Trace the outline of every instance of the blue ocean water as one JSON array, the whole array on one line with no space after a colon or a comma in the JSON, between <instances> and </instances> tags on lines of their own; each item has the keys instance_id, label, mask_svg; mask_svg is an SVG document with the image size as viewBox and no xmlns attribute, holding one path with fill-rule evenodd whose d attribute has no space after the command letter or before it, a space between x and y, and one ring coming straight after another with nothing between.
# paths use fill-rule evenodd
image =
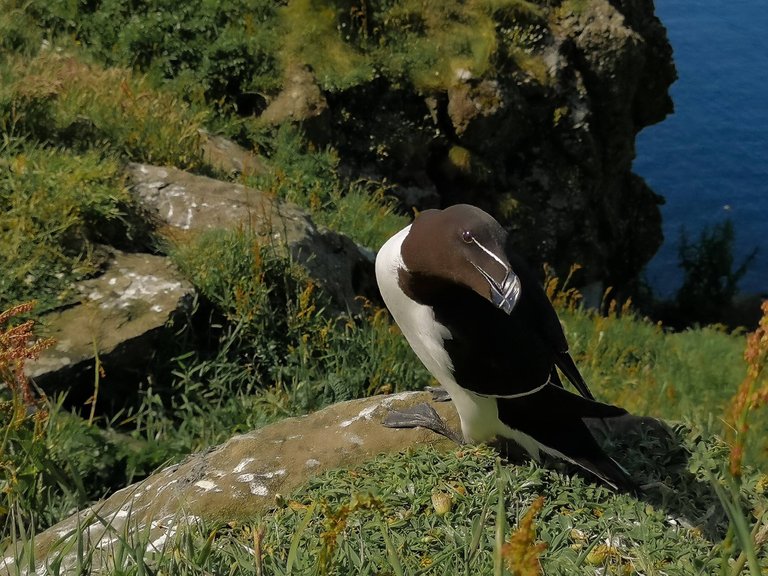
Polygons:
<instances>
[{"instance_id":1,"label":"blue ocean water","mask_svg":"<svg viewBox=\"0 0 768 576\"><path fill-rule=\"evenodd\" d=\"M677 253L681 226L685 226L689 239L697 239L702 228L729 218L733 221L736 235L734 252L737 265L755 246L760 251L749 272L739 286L743 292L768 292L768 3L764 0L656 0L656 13L665 25L672 45L679 78L670 90L676 111L661 123L643 130L638 137L634 171L645 178L651 187L667 199L662 211L665 243L647 268L647 278L658 295L670 296L681 284L682 274L677 267Z\"/></svg>"}]
</instances>

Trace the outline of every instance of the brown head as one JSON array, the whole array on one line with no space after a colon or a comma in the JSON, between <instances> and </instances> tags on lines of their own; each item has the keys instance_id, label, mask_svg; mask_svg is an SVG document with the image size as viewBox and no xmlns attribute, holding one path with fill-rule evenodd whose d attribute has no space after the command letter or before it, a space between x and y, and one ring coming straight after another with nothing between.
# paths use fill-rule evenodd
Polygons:
<instances>
[{"instance_id":1,"label":"brown head","mask_svg":"<svg viewBox=\"0 0 768 576\"><path fill-rule=\"evenodd\" d=\"M430 210L422 212L414 221L402 245L401 256L409 274L463 285L480 295L508 314L512 312L520 296L520 281L512 270L505 252L507 233L494 218L479 208L464 203L441 210Z\"/></svg>"}]
</instances>

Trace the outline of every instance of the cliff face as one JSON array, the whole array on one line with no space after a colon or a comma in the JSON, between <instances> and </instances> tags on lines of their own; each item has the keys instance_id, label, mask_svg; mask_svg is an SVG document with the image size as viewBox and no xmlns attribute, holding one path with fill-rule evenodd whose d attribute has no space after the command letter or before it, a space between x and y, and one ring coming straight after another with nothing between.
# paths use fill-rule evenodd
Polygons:
<instances>
[{"instance_id":1,"label":"cliff face","mask_svg":"<svg viewBox=\"0 0 768 576\"><path fill-rule=\"evenodd\" d=\"M332 75L342 66L319 60L306 51L294 53L284 92L262 116L271 123L290 118L301 122L318 145L332 145L339 151L343 164L357 173L387 177L406 209L470 201L492 212L517 238L520 249L533 263L550 262L562 275L574 261L586 269L582 282L598 281L620 286L632 280L662 242L658 205L663 201L631 170L635 135L645 126L662 120L673 108L667 89L676 76L665 28L655 16L652 0L571 0L534 3L519 1L488 4L481 13L472 1L452 14L449 5L438 16L408 10L409 1L399 2L400 10L369 8L362 23L337 9L337 30L348 30L343 46L353 51L346 59L369 65L364 73ZM433 60L412 64L408 59L409 47L423 55L436 46ZM285 94L292 93L293 107L285 105ZM397 28L399 45L394 42L391 27ZM316 79L307 83L307 73Z\"/></svg>"}]
</instances>

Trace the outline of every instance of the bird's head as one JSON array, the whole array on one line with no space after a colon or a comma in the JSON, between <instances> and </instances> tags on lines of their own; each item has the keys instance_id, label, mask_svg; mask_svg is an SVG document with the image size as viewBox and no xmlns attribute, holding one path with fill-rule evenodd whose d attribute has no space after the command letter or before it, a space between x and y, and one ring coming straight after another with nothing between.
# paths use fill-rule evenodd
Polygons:
<instances>
[{"instance_id":1,"label":"bird's head","mask_svg":"<svg viewBox=\"0 0 768 576\"><path fill-rule=\"evenodd\" d=\"M428 210L421 213L414 221L402 244L401 253L405 265L409 273L449 282L467 287L509 315L519 300L521 289L520 280L513 271L506 255L505 246L508 234L494 218L479 208L464 203L441 210Z\"/></svg>"}]
</instances>

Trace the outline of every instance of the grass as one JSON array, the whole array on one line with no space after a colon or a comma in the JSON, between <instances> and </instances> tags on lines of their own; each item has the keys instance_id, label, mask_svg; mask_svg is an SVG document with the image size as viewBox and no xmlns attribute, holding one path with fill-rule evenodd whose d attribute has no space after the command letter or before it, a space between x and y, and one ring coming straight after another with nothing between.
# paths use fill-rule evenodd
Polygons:
<instances>
[{"instance_id":1,"label":"grass","mask_svg":"<svg viewBox=\"0 0 768 576\"><path fill-rule=\"evenodd\" d=\"M729 548L686 520L709 515L718 498L702 477L688 473L685 467L666 469L665 488L681 494L672 504L639 500L533 464L510 466L500 463L495 451L482 445L445 453L427 447L379 457L350 470L333 470L312 479L292 494L280 498L274 511L256 519L197 519L177 525L177 530L152 554L145 553L149 540L140 532L120 537L121 554L108 556L107 573L220 574L445 574L594 574L596 570L619 574L713 574L739 560L722 561ZM728 450L716 441L702 443L687 428L679 427L675 436L690 454L689 468L696 470L707 466L710 453ZM766 503L765 494L746 487L743 492L744 505L759 512ZM720 516L710 523L715 533L726 530ZM653 465L652 461L634 460L630 465L636 473L642 465ZM88 567L87 555L80 565Z\"/></svg>"},{"instance_id":2,"label":"grass","mask_svg":"<svg viewBox=\"0 0 768 576\"><path fill-rule=\"evenodd\" d=\"M123 216L131 201L116 162L105 160L96 152L77 153L31 146L10 146L0 151L0 161L7 169L0 171L0 256L4 263L4 273L0 281L0 308L35 298L40 298L40 311L70 302L73 283L94 274L102 263L94 244L106 237L99 230L110 227L123 228L130 235L131 227Z\"/></svg>"},{"instance_id":3,"label":"grass","mask_svg":"<svg viewBox=\"0 0 768 576\"><path fill-rule=\"evenodd\" d=\"M339 158L333 149L318 150L309 145L300 130L290 125L283 125L276 130L269 140L271 166L266 174L245 178L247 183L283 199L309 208L315 222L343 233L362 245L374 249L409 222L408 218L395 213L392 202L387 198L387 185L380 181L360 179L350 181L339 174Z\"/></svg>"},{"instance_id":4,"label":"grass","mask_svg":"<svg viewBox=\"0 0 768 576\"><path fill-rule=\"evenodd\" d=\"M33 58L13 54L6 56L0 71L3 82L0 92L0 124L11 141L38 142L44 145L58 145L78 151L91 150L141 162L176 165L181 168L193 168L201 165L199 134L207 113L203 110L196 110L173 93L153 88L146 77L133 75L129 69L103 67L90 61L82 51L65 43L59 48L43 50Z\"/></svg>"},{"instance_id":5,"label":"grass","mask_svg":"<svg viewBox=\"0 0 768 576\"><path fill-rule=\"evenodd\" d=\"M571 350L585 378L599 398L625 407L632 412L652 415L674 421L690 419L708 426L713 433L724 433L722 418L746 371L742 356L746 340L744 336L734 335L709 327L675 333L664 333L660 326L633 317L603 316L592 314L563 312L562 316ZM754 446L752 457L762 462L766 445Z\"/></svg>"},{"instance_id":6,"label":"grass","mask_svg":"<svg viewBox=\"0 0 768 576\"><path fill-rule=\"evenodd\" d=\"M388 572L409 574L480 569L490 573L499 556L497 504L504 502L505 526L516 527L522 514L539 495L546 499L536 521L537 538L549 546L539 557L547 573L587 573L598 567L647 573L705 573L740 562L737 532L729 533L726 514L713 512L720 498L734 504L728 468L729 446L716 439L707 412L724 414L724 407L703 408L682 418L690 423L677 428L674 444L654 437L618 438L609 446L635 475L656 486L644 500L614 494L589 482L532 464L495 468L495 452L483 446L441 455L426 449L407 454L385 456L350 471L338 470L311 480L269 516L248 522L236 518L227 524L206 519L181 530L156 556L145 556L139 534L126 539L122 570L137 574L136 557L162 573L226 572L236 562L242 573L338 573L350 570L374 573ZM209 357L188 354L178 358L171 391L148 390L138 410L110 423L105 434L68 414L61 404L46 404L24 412L27 432L10 436L17 446L5 454L6 488L6 540L41 529L104 491L163 463L286 415L313 409L338 399L337 390L354 395L421 386L429 380L385 315L372 310L366 318L329 323L305 276L241 233L204 236L205 252L222 270L188 263L187 272L226 313L223 330ZM686 357L658 352L685 335L693 345L709 334L700 330L668 335L631 316L609 317L602 326L595 316L574 310L568 314L569 335L574 336L574 320L582 321L585 335L609 324L617 349L630 337L635 350L656 350L657 357L647 372L689 370ZM746 467L736 486L738 507L725 507L733 514L743 509L742 531L753 529L752 541L758 540L768 484L765 475ZM608 351L591 368L608 375L620 362ZM449 496L449 513L437 513L432 496ZM682 389L680 403L693 407L699 391ZM720 334L710 349L715 350L735 337ZM244 267L238 275L218 276L236 264ZM699 386L718 375L699 370ZM260 537L261 556L254 555L254 537ZM224 284L200 277L204 273L232 283ZM83 439L92 442L90 450L81 451ZM692 522L669 523L669 515ZM355 391L350 376L361 376ZM754 556L764 559L757 544ZM356 369L365 362L371 370Z\"/></svg>"}]
</instances>

